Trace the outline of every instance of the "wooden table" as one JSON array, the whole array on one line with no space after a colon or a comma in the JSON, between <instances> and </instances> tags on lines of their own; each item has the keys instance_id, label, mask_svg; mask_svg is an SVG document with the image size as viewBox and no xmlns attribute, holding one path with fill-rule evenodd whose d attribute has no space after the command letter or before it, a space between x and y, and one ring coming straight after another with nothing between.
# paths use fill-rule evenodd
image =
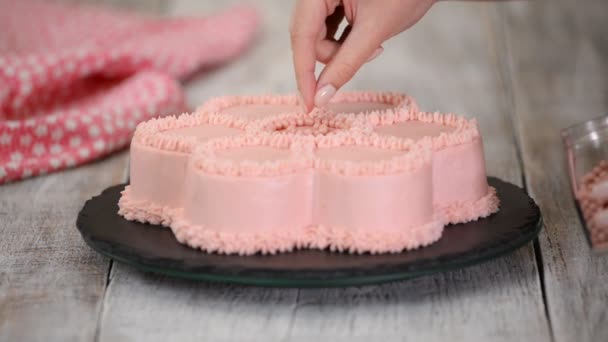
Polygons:
<instances>
[{"instance_id":1,"label":"wooden table","mask_svg":"<svg viewBox=\"0 0 608 342\"><path fill-rule=\"evenodd\" d=\"M76 215L84 201L109 186L126 180L128 155L125 151L81 168L0 187L0 340L5 341L276 341L608 341L608 257L591 254L575 212L564 170L559 131L566 126L608 112L608 2L601 0L578 2L563 0L501 3L450 2L437 4L417 26L387 43L384 54L363 69L347 88L403 91L413 95L424 109L464 113L478 118L483 133L489 174L525 187L541 206L545 224L538 241L502 258L481 265L403 282L341 289L270 289L223 285L181 280L146 273L100 256L85 245L75 227ZM186 85L188 99L193 106L214 95L294 91L294 86L287 30L291 3L282 0L255 2L265 19L257 44L244 57L220 69L201 74ZM206 13L236 1L142 1L107 1L172 15Z\"/></svg>"}]
</instances>

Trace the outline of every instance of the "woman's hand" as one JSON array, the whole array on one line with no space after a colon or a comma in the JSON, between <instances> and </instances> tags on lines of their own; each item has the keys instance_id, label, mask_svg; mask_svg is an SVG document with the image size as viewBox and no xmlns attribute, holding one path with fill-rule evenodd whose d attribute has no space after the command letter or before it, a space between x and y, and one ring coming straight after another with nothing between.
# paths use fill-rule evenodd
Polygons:
<instances>
[{"instance_id":1,"label":"woman's hand","mask_svg":"<svg viewBox=\"0 0 608 342\"><path fill-rule=\"evenodd\" d=\"M351 79L363 64L379 55L382 51L382 45L384 41L414 25L428 10L436 0L297 0L290 27L294 66L299 91L306 108L310 111L315 106L322 106L328 103L338 89ZM338 26L344 17L349 24L340 38L334 39ZM316 60L327 65L316 81L314 72Z\"/></svg>"}]
</instances>

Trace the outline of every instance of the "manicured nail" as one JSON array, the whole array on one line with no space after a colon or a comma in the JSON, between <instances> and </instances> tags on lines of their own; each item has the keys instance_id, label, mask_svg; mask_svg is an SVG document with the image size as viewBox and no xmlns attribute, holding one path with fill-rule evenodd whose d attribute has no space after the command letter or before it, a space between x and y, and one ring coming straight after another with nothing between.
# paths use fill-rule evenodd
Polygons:
<instances>
[{"instance_id":1,"label":"manicured nail","mask_svg":"<svg viewBox=\"0 0 608 342\"><path fill-rule=\"evenodd\" d=\"M371 61L378 57L384 50L382 47L380 47L376 49L371 56L367 59L366 63Z\"/></svg>"},{"instance_id":2,"label":"manicured nail","mask_svg":"<svg viewBox=\"0 0 608 342\"><path fill-rule=\"evenodd\" d=\"M320 107L322 107L326 105L335 94L336 93L336 89L333 85L329 84L327 84L319 89L316 93L314 100L315 102L315 106Z\"/></svg>"}]
</instances>

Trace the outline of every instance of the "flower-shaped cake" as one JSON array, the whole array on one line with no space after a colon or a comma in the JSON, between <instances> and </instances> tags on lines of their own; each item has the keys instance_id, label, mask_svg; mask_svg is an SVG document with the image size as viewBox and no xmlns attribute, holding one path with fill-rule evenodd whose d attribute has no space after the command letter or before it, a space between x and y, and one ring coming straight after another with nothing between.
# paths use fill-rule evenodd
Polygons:
<instances>
[{"instance_id":1,"label":"flower-shaped cake","mask_svg":"<svg viewBox=\"0 0 608 342\"><path fill-rule=\"evenodd\" d=\"M498 211L498 199L493 188L487 184L482 144L476 122L456 115L420 112L412 99L404 95L385 93L352 92L338 95L328 107L305 114L299 107L295 96L262 96L224 97L209 101L192 114L151 120L138 126L131 145L131 182L124 190L119 203L119 213L127 219L170 227L179 242L210 252L233 254L275 253L301 248L315 248L358 253L398 252L427 245L440 238L445 224L472 221Z\"/></svg>"}]
</instances>

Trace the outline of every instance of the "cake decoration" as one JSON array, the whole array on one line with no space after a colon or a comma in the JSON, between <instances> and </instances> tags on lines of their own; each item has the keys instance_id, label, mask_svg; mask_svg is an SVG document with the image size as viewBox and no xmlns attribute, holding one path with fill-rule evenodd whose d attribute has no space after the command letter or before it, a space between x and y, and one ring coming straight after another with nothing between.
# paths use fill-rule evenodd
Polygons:
<instances>
[{"instance_id":1,"label":"cake decoration","mask_svg":"<svg viewBox=\"0 0 608 342\"><path fill-rule=\"evenodd\" d=\"M194 114L183 114L177 117L173 116L149 120L138 125L133 136L130 149L130 182L119 202L119 214L130 220L136 220L142 222L169 226L172 218L171 211L181 205L181 198L190 154L197 145L207 140L222 136L236 136L245 134L246 121L232 116L199 112Z\"/></svg>"},{"instance_id":2,"label":"cake decoration","mask_svg":"<svg viewBox=\"0 0 608 342\"><path fill-rule=\"evenodd\" d=\"M254 133L257 132L280 133L318 136L323 135L330 135L334 133L349 131L347 132L371 133L372 126L367 123L363 117L354 115L350 116L339 116L332 112L324 109L317 109L310 113L295 112L276 115L261 119L256 121L249 126L249 131Z\"/></svg>"},{"instance_id":3,"label":"cake decoration","mask_svg":"<svg viewBox=\"0 0 608 342\"><path fill-rule=\"evenodd\" d=\"M442 221L435 215L432 204L431 153L430 142L396 145L383 142L386 138L377 137L373 139L344 134L314 137L304 135L260 134L261 135L219 139L210 142L194 152L189 184L185 189L183 209L167 213L174 214L172 228L180 242L210 252L249 254L257 252L272 253L300 248L324 248L361 253L368 252L395 251L429 244L440 237L443 226ZM358 154L358 158L343 158L345 154ZM407 192L394 190L408 188Z\"/></svg>"},{"instance_id":4,"label":"cake decoration","mask_svg":"<svg viewBox=\"0 0 608 342\"><path fill-rule=\"evenodd\" d=\"M430 139L433 151L433 199L436 210L442 214L446 224L452 224L463 223L487 216L497 211L499 202L494 189L487 185L485 163L482 142L476 119L469 119L452 113L424 112L387 111L370 113L366 115L367 121L373 126L372 131L381 136L390 136L403 141L416 141L422 139Z\"/></svg>"},{"instance_id":5,"label":"cake decoration","mask_svg":"<svg viewBox=\"0 0 608 342\"><path fill-rule=\"evenodd\" d=\"M421 112L409 96L390 93L353 92L338 94L329 106L306 113L299 107L295 96L234 96L214 99L199 107L195 113L149 121L138 126L131 147L131 184L126 187L119 202L119 213L127 219L170 227L179 242L207 252L248 255L256 253L271 254L302 248L315 248L354 253L393 253L425 246L439 239L446 224L464 222L487 216L497 211L499 202L494 189L487 184L481 139L476 122L457 115Z\"/></svg>"},{"instance_id":6,"label":"cake decoration","mask_svg":"<svg viewBox=\"0 0 608 342\"><path fill-rule=\"evenodd\" d=\"M312 141L308 139L282 135L259 134L255 135L249 135L233 138L222 138L211 141L198 149L191 158L193 170L215 175L228 176L262 176L266 177L287 174L308 167L312 166Z\"/></svg>"},{"instance_id":7,"label":"cake decoration","mask_svg":"<svg viewBox=\"0 0 608 342\"><path fill-rule=\"evenodd\" d=\"M210 138L237 135L245 132L247 121L243 119L229 115L225 115L202 112L198 112L194 114L184 113L178 116L169 116L161 118L155 118L142 123L138 125L134 133L132 143L137 143L146 146L158 149L177 152L190 153L201 139L205 140ZM198 135L193 129L189 132L184 130L197 128L201 130ZM205 126L214 128L210 130L204 130Z\"/></svg>"}]
</instances>

